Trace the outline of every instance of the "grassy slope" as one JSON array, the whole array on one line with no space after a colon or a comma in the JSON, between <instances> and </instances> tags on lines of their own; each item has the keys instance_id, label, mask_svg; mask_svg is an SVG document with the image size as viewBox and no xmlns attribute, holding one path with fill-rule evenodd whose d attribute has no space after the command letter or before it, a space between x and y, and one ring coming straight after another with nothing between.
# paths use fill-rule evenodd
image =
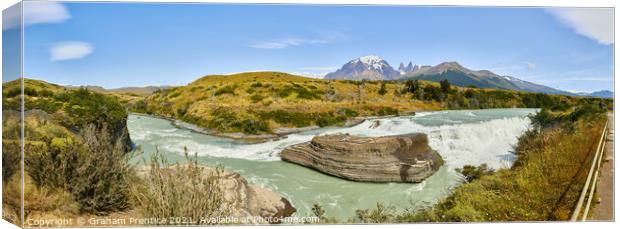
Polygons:
<instances>
[{"instance_id":1,"label":"grassy slope","mask_svg":"<svg viewBox=\"0 0 620 229\"><path fill-rule=\"evenodd\" d=\"M241 132L251 134L270 133L281 127L293 127L341 125L352 117L403 114L426 110L455 109L469 109L554 106L569 107L580 102L582 98L557 95L549 95L519 92L507 90L453 87L447 92L442 92L438 83L420 80L420 90L415 92L407 92L406 81L355 81L314 79L277 72L251 72L229 75L213 75L203 77L185 86L170 88L158 91L144 99L134 99L126 100L133 112L154 114L178 119L222 132Z\"/></svg>"},{"instance_id":2,"label":"grassy slope","mask_svg":"<svg viewBox=\"0 0 620 229\"><path fill-rule=\"evenodd\" d=\"M380 82L366 82L363 87L363 95L359 96L360 82L346 81L331 81L307 78L278 72L253 72L226 76L220 75L207 76L199 79L185 86L167 89L157 92L146 99L147 109L133 109L134 111L151 113L185 120L209 128L208 120L215 118L214 111L218 109L223 110L234 111L237 119L244 120L254 120L261 119L257 113L273 111L284 111L296 114L308 115L309 120L312 114L323 114L336 118L343 116L348 112L353 111L354 116L371 116L384 114L388 108L394 109L401 113L407 113L424 110L436 110L441 108L438 103L426 103L409 99L409 97L396 95L394 91L400 90L401 85L390 82L385 83L386 94L382 95L378 93L381 87ZM294 120L290 122L269 120L270 129L281 127L298 127L312 125L321 125L315 118L307 122ZM235 128L221 129L225 132L234 132L240 130ZM329 94L333 87L334 95Z\"/></svg>"}]
</instances>

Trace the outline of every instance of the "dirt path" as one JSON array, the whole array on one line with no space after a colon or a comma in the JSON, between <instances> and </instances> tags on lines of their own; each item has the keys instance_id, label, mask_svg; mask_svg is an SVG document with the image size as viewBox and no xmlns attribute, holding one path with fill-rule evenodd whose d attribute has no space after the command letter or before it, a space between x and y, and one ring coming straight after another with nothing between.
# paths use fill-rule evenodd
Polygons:
<instances>
[{"instance_id":1,"label":"dirt path","mask_svg":"<svg viewBox=\"0 0 620 229\"><path fill-rule=\"evenodd\" d=\"M597 188L598 203L593 210L590 221L614 221L614 113L608 113L608 118L609 122L608 126L609 130L606 141L605 149L605 153L601 167Z\"/></svg>"}]
</instances>

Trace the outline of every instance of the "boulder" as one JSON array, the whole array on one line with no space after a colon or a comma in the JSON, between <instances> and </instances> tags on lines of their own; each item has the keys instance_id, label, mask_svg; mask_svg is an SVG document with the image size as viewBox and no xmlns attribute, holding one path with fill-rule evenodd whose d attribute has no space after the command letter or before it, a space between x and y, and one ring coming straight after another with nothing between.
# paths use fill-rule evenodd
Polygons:
<instances>
[{"instance_id":1,"label":"boulder","mask_svg":"<svg viewBox=\"0 0 620 229\"><path fill-rule=\"evenodd\" d=\"M426 135L421 133L404 135L377 137L365 137L342 134L316 136L309 142L293 145L283 150L280 155L283 160L311 168L327 174L353 181L372 182L407 182L416 183L422 181L436 172L443 164L443 160L439 154L428 146L428 139Z\"/></svg>"},{"instance_id":2,"label":"boulder","mask_svg":"<svg viewBox=\"0 0 620 229\"><path fill-rule=\"evenodd\" d=\"M237 203L236 207L233 209L232 216L242 219L248 219L248 223L260 224L265 223L280 223L282 218L290 216L297 211L288 200L277 193L265 188L259 186L248 184L247 180L237 173L226 171L221 176L221 183L224 193L224 199L231 202ZM263 219L255 218L252 217L260 217Z\"/></svg>"}]
</instances>

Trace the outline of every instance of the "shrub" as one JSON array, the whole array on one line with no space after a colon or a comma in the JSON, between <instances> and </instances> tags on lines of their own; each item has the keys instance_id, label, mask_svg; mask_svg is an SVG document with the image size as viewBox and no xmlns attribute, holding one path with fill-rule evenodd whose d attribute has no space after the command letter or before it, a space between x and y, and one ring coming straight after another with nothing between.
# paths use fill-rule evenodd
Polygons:
<instances>
[{"instance_id":1,"label":"shrub","mask_svg":"<svg viewBox=\"0 0 620 229\"><path fill-rule=\"evenodd\" d=\"M264 98L264 96L257 94L253 95L249 98L253 101L252 102L256 103L262 101Z\"/></svg>"},{"instance_id":2,"label":"shrub","mask_svg":"<svg viewBox=\"0 0 620 229\"><path fill-rule=\"evenodd\" d=\"M81 127L92 124L99 126L106 124L111 127L126 120L127 114L125 107L114 97L92 92L85 88L81 88L76 90L72 90L68 92L56 95L55 100L66 103L64 109L66 116L62 116L60 122L63 126L67 127L75 131L79 130Z\"/></svg>"},{"instance_id":3,"label":"shrub","mask_svg":"<svg viewBox=\"0 0 620 229\"><path fill-rule=\"evenodd\" d=\"M488 167L487 164L483 164L478 166L466 165L461 168L454 169L458 172L462 174L465 178L467 182L471 182L480 178L485 175L488 175L493 174L494 170L493 169Z\"/></svg>"},{"instance_id":4,"label":"shrub","mask_svg":"<svg viewBox=\"0 0 620 229\"><path fill-rule=\"evenodd\" d=\"M381 95L385 95L387 92L386 86L385 82L382 82L380 88L378 92Z\"/></svg>"},{"instance_id":5,"label":"shrub","mask_svg":"<svg viewBox=\"0 0 620 229\"><path fill-rule=\"evenodd\" d=\"M373 224L389 222L396 222L396 218L397 216L395 208L391 206L386 206L381 203L377 203L376 208L372 209L360 209L356 210L356 215L357 219L362 223L369 224Z\"/></svg>"},{"instance_id":6,"label":"shrub","mask_svg":"<svg viewBox=\"0 0 620 229\"><path fill-rule=\"evenodd\" d=\"M356 117L360 114L356 111L348 108L340 108L337 113L340 115L348 117Z\"/></svg>"},{"instance_id":7,"label":"shrub","mask_svg":"<svg viewBox=\"0 0 620 229\"><path fill-rule=\"evenodd\" d=\"M260 119L266 120L270 119L275 121L276 123L283 124L290 124L297 127L309 126L311 124L312 118L311 116L305 113L297 112L291 112L284 110L275 110L271 111L262 111L256 112Z\"/></svg>"},{"instance_id":8,"label":"shrub","mask_svg":"<svg viewBox=\"0 0 620 229\"><path fill-rule=\"evenodd\" d=\"M315 99L321 99L323 92L315 90L311 91L304 87L296 84L292 86L288 85L277 91L277 96L281 98L285 98L289 96L294 93L296 93L298 99L306 99L310 100Z\"/></svg>"},{"instance_id":9,"label":"shrub","mask_svg":"<svg viewBox=\"0 0 620 229\"><path fill-rule=\"evenodd\" d=\"M236 95L235 92L236 86L227 85L227 86L222 87L218 89L214 92L214 96L217 96L225 94Z\"/></svg>"},{"instance_id":10,"label":"shrub","mask_svg":"<svg viewBox=\"0 0 620 229\"><path fill-rule=\"evenodd\" d=\"M149 170L145 172L144 179L141 186L133 190L138 207L143 216L148 218L169 219L181 218L195 220L192 222L177 222L180 224L211 224L210 220L202 221L201 219L224 217L230 214L233 203L226 201L224 197L223 185L220 180L224 169L218 167L211 171L198 165L197 158L191 159L187 154L187 149L185 156L189 163L182 165L178 164L174 165L170 165L164 157L158 151L151 157ZM163 222L168 225L176 222Z\"/></svg>"},{"instance_id":11,"label":"shrub","mask_svg":"<svg viewBox=\"0 0 620 229\"><path fill-rule=\"evenodd\" d=\"M250 86L250 87L255 88L261 87L264 85L260 82L254 82L256 83L252 83Z\"/></svg>"},{"instance_id":12,"label":"shrub","mask_svg":"<svg viewBox=\"0 0 620 229\"><path fill-rule=\"evenodd\" d=\"M34 184L31 178L26 175L23 180L24 190L24 200L23 205L24 215L24 219L28 220L30 214L34 212L47 212L56 210L60 210L65 214L77 213L78 206L73 200L70 194L60 189L54 189L44 186L40 187ZM10 221L8 222L16 223L20 222L22 205L21 197L22 181L19 177L15 177L3 184L2 196L4 204L10 212L5 212L6 215L10 215L10 217L4 217Z\"/></svg>"},{"instance_id":13,"label":"shrub","mask_svg":"<svg viewBox=\"0 0 620 229\"><path fill-rule=\"evenodd\" d=\"M7 181L15 174L20 171L21 165L21 147L18 140L3 140L2 147L2 180Z\"/></svg>"},{"instance_id":14,"label":"shrub","mask_svg":"<svg viewBox=\"0 0 620 229\"><path fill-rule=\"evenodd\" d=\"M25 161L27 171L36 185L53 188L62 188L70 193L78 204L80 212L85 212L100 215L105 215L112 212L125 210L130 207L129 187L134 177L134 171L129 162L130 156L125 153L123 138L118 138L113 145L113 141L106 126L97 129L93 124L83 128L81 135L82 142L66 139L64 145L48 139L46 143L40 144L29 144Z\"/></svg>"},{"instance_id":15,"label":"shrub","mask_svg":"<svg viewBox=\"0 0 620 229\"><path fill-rule=\"evenodd\" d=\"M256 113L261 120L273 120L277 123L281 124L292 125L296 127L301 127L308 126L312 124L322 127L336 125L340 124L346 121L347 117L341 114L337 115L332 112L305 113L299 112L291 112L284 110L275 110L271 111L260 111Z\"/></svg>"},{"instance_id":16,"label":"shrub","mask_svg":"<svg viewBox=\"0 0 620 229\"><path fill-rule=\"evenodd\" d=\"M3 97L8 98L14 97L20 95L21 95L22 91L21 87L13 87L7 91Z\"/></svg>"},{"instance_id":17,"label":"shrub","mask_svg":"<svg viewBox=\"0 0 620 229\"><path fill-rule=\"evenodd\" d=\"M381 107L376 113L376 115L380 116L393 115L398 115L398 110L394 108L388 107Z\"/></svg>"},{"instance_id":18,"label":"shrub","mask_svg":"<svg viewBox=\"0 0 620 229\"><path fill-rule=\"evenodd\" d=\"M345 121L346 121L346 117L342 116L337 116L332 113L333 112L325 112L321 113L314 113L312 114L314 121L317 126L322 127L337 125Z\"/></svg>"},{"instance_id":19,"label":"shrub","mask_svg":"<svg viewBox=\"0 0 620 229\"><path fill-rule=\"evenodd\" d=\"M128 161L132 158L126 154L122 137L117 140L115 144L109 144L113 142L105 127L100 130L96 129L92 124L83 130L82 137L84 140L85 150L83 155L77 160L78 164L75 169L75 173L68 189L80 205L80 210L99 215L104 215L110 212L125 210L130 207L129 190L134 174L134 169Z\"/></svg>"},{"instance_id":20,"label":"shrub","mask_svg":"<svg viewBox=\"0 0 620 229\"><path fill-rule=\"evenodd\" d=\"M207 121L207 127L210 128L216 129L223 132L240 132L248 134L257 134L270 131L269 125L266 121L259 119L255 119L250 117L242 118L238 117L235 113L230 110L226 108L218 108L210 113L212 118Z\"/></svg>"},{"instance_id":21,"label":"shrub","mask_svg":"<svg viewBox=\"0 0 620 229\"><path fill-rule=\"evenodd\" d=\"M322 224L331 223L338 223L336 219L332 217L327 217L323 208L323 207L318 204L313 204L313 207L311 208L312 214L318 218L319 218L319 222Z\"/></svg>"}]
</instances>

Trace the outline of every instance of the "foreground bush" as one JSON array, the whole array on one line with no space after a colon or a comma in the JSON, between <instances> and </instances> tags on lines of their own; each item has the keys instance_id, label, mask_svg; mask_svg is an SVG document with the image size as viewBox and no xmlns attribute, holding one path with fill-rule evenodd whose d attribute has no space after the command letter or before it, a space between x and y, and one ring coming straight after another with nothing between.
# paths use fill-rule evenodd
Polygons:
<instances>
[{"instance_id":1,"label":"foreground bush","mask_svg":"<svg viewBox=\"0 0 620 229\"><path fill-rule=\"evenodd\" d=\"M57 210L62 212L66 215L72 214L77 212L77 205L73 200L70 194L60 189L54 189L46 187L40 187L34 184L34 183L30 177L26 175L24 178L24 216L26 221L32 212L41 212ZM2 191L4 218L10 222L16 224L21 222L21 197L22 179L17 176L9 180L5 180Z\"/></svg>"},{"instance_id":2,"label":"foreground bush","mask_svg":"<svg viewBox=\"0 0 620 229\"><path fill-rule=\"evenodd\" d=\"M225 201L224 194L221 182L221 176L223 169L219 167L211 171L204 167L199 166L196 159L191 159L186 155L188 162L187 164L177 164L170 166L165 158L157 151L150 160L150 168L145 169L143 184L133 190L138 205L138 209L144 217L163 219L179 219L179 222L159 222L163 224L213 224L210 220L201 221L201 219L208 219L228 216L231 212L232 203Z\"/></svg>"},{"instance_id":3,"label":"foreground bush","mask_svg":"<svg viewBox=\"0 0 620 229\"><path fill-rule=\"evenodd\" d=\"M114 145L106 126L100 129L92 125L83 128L80 140L68 138L62 139L51 139L46 142L38 144L31 142L27 144L26 156L25 160L27 172L37 186L63 189L70 193L78 204L80 212L85 212L100 215L105 215L111 212L126 210L130 207L130 185L134 179L134 170L128 161L131 157L124 151L124 143L119 139Z\"/></svg>"},{"instance_id":4,"label":"foreground bush","mask_svg":"<svg viewBox=\"0 0 620 229\"><path fill-rule=\"evenodd\" d=\"M3 140L2 147L2 181L8 181L14 174L19 173L21 166L20 161L21 163L21 148L18 140Z\"/></svg>"}]
</instances>

